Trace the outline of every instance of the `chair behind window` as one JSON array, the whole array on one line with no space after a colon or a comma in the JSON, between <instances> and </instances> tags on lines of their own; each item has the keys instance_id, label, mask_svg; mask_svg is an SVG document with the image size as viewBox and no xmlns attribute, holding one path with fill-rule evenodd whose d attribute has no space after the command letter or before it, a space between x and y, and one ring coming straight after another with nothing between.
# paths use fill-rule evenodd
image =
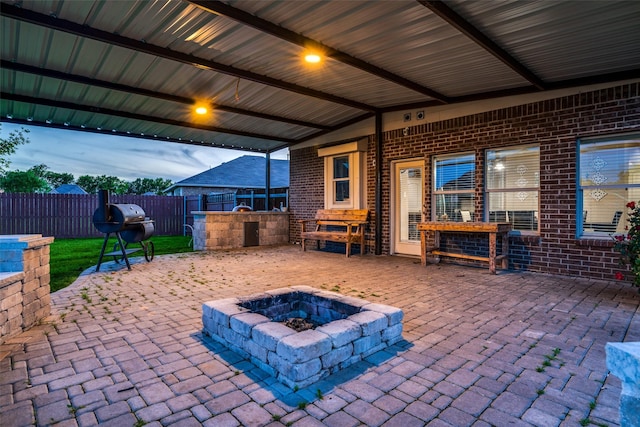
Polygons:
<instances>
[{"instance_id":1,"label":"chair behind window","mask_svg":"<svg viewBox=\"0 0 640 427\"><path fill-rule=\"evenodd\" d=\"M612 221L612 225L617 226L623 213L622 211L616 211L613 217Z\"/></svg>"}]
</instances>

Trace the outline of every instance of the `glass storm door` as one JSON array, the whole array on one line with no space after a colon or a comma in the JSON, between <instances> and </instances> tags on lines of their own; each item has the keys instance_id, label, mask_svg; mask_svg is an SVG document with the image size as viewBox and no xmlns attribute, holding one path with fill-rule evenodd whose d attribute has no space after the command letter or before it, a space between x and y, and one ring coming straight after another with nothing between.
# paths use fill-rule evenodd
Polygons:
<instances>
[{"instance_id":1,"label":"glass storm door","mask_svg":"<svg viewBox=\"0 0 640 427\"><path fill-rule=\"evenodd\" d=\"M420 256L420 235L416 226L422 219L423 191L424 186L423 175L423 160L414 161L398 162L394 164L394 212L393 220L394 224L393 253L398 254L411 255Z\"/></svg>"}]
</instances>

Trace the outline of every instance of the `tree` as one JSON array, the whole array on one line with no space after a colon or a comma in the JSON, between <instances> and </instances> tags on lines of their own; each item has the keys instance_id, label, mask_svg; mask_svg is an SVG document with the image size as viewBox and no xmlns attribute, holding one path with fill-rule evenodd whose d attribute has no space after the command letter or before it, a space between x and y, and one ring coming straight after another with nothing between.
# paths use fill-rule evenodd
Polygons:
<instances>
[{"instance_id":1,"label":"tree","mask_svg":"<svg viewBox=\"0 0 640 427\"><path fill-rule=\"evenodd\" d=\"M137 178L137 179L129 183L128 194L139 194L152 193L160 195L164 192L164 190L172 185L172 181L167 179L159 178L154 179L148 178Z\"/></svg>"},{"instance_id":2,"label":"tree","mask_svg":"<svg viewBox=\"0 0 640 427\"><path fill-rule=\"evenodd\" d=\"M50 184L52 188L56 188L62 185L67 184L73 184L75 180L73 174L69 173L59 173L48 171L43 178Z\"/></svg>"},{"instance_id":3,"label":"tree","mask_svg":"<svg viewBox=\"0 0 640 427\"><path fill-rule=\"evenodd\" d=\"M0 138L0 174L4 173L10 164L10 162L7 157L12 154L15 153L17 146L31 142L26 135L30 130L22 128L20 130L9 133L8 138ZM1 130L1 124L0 126L0 132Z\"/></svg>"},{"instance_id":4,"label":"tree","mask_svg":"<svg viewBox=\"0 0 640 427\"><path fill-rule=\"evenodd\" d=\"M117 177L104 175L98 176L83 175L76 180L76 184L83 188L88 194L96 194L101 189L106 189L112 194L126 194L129 186L129 184L123 180Z\"/></svg>"},{"instance_id":5,"label":"tree","mask_svg":"<svg viewBox=\"0 0 640 427\"><path fill-rule=\"evenodd\" d=\"M0 179L0 188L9 193L42 193L49 192L51 189L46 181L31 170L26 171L10 171L5 173Z\"/></svg>"},{"instance_id":6,"label":"tree","mask_svg":"<svg viewBox=\"0 0 640 427\"><path fill-rule=\"evenodd\" d=\"M38 177L42 178L49 184L51 188L56 188L64 184L72 184L75 179L72 173L58 173L47 170L50 169L45 164L41 164L32 167L28 170L36 174Z\"/></svg>"}]
</instances>

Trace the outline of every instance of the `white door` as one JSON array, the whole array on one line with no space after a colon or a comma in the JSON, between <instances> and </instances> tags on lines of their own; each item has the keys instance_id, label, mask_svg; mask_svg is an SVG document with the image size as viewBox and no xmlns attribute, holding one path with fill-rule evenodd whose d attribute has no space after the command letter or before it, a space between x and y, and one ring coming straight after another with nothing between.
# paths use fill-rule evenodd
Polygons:
<instances>
[{"instance_id":1,"label":"white door","mask_svg":"<svg viewBox=\"0 0 640 427\"><path fill-rule=\"evenodd\" d=\"M394 192L393 221L393 253L399 254L420 256L420 235L415 226L422 220L422 214L424 179L423 159L414 161L406 161L394 163L394 183L393 188Z\"/></svg>"}]
</instances>

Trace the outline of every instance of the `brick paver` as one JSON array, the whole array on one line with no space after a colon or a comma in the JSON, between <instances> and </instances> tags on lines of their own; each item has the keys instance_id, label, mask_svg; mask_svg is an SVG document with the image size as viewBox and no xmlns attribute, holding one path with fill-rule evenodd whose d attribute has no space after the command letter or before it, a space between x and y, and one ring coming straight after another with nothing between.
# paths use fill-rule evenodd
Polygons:
<instances>
[{"instance_id":1,"label":"brick paver","mask_svg":"<svg viewBox=\"0 0 640 427\"><path fill-rule=\"evenodd\" d=\"M149 263L134 257L131 270L108 262L98 274L89 269L73 285L52 295L52 315L47 321L0 346L0 425L10 427L38 424L131 426L145 422L160 426L320 426L380 425L385 426L578 426L587 419L600 425L617 426L620 382L606 371L604 345L609 341L640 341L640 294L626 284L512 271L491 275L484 269L443 264L423 268L416 259L370 255L349 257L316 251L301 252L299 245L162 256ZM403 341L309 387L294 391L284 386L248 361L201 334L201 305L207 301L250 294L293 285L306 285L397 307L404 311Z\"/></svg>"}]
</instances>

